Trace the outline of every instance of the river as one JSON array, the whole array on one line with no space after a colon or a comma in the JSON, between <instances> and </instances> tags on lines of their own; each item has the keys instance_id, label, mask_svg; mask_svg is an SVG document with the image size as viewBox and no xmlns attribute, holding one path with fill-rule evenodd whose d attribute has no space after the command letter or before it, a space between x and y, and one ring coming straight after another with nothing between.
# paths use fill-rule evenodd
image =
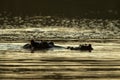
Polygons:
<instances>
[{"instance_id":1,"label":"river","mask_svg":"<svg viewBox=\"0 0 120 80\"><path fill-rule=\"evenodd\" d=\"M86 51L87 52L77 51L73 51L65 49L53 49L41 51L35 51L34 53L30 53L30 51L28 50L22 49L22 46L26 43L0 43L0 80L120 80L120 44L118 43L92 43L94 49L91 53ZM57 45L61 45L65 47L68 46L77 46L79 42L58 42Z\"/></svg>"}]
</instances>

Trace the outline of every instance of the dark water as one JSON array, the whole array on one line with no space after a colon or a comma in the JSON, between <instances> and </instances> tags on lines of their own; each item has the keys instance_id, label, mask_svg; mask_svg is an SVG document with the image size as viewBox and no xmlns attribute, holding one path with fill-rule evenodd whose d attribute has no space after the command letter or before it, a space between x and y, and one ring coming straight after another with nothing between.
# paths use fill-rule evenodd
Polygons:
<instances>
[{"instance_id":1,"label":"dark water","mask_svg":"<svg viewBox=\"0 0 120 80\"><path fill-rule=\"evenodd\" d=\"M120 44L116 43L93 43L93 45L94 51L90 53L89 52L73 51L62 49L53 49L46 51L36 51L35 53L31 53L29 52L31 51L22 49L22 45L24 45L24 43L1 43L0 48L1 49L0 54L0 80L120 80ZM77 46L76 45L75 43L74 43L69 45L71 45ZM62 44L60 45L66 46L67 42L66 44Z\"/></svg>"}]
</instances>

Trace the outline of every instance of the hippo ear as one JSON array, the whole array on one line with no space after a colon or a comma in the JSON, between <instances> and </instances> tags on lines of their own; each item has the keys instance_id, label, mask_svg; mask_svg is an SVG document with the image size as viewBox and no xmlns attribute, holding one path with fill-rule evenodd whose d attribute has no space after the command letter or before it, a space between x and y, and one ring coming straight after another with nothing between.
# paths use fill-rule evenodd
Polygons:
<instances>
[{"instance_id":1,"label":"hippo ear","mask_svg":"<svg viewBox=\"0 0 120 80\"><path fill-rule=\"evenodd\" d=\"M29 42L34 43L35 41L33 39Z\"/></svg>"},{"instance_id":2,"label":"hippo ear","mask_svg":"<svg viewBox=\"0 0 120 80\"><path fill-rule=\"evenodd\" d=\"M32 38L31 41L34 41Z\"/></svg>"}]
</instances>

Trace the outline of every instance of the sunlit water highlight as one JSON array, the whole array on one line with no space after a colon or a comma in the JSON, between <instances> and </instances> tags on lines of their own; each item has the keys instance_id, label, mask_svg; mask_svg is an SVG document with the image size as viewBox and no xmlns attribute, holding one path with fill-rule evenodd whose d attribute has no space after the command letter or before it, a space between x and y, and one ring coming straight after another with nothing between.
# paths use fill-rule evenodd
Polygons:
<instances>
[{"instance_id":1,"label":"sunlit water highlight","mask_svg":"<svg viewBox=\"0 0 120 80\"><path fill-rule=\"evenodd\" d=\"M19 80L23 79L28 80L52 80L64 79L73 80L75 79L80 80L118 80L120 79L120 44L118 43L92 43L94 49L91 53L89 52L73 51L65 49L53 49L41 51L35 51L35 53L30 53L30 51L28 50L23 49L22 46L26 43L0 43L0 79L3 80ZM79 44L74 42L75 43L56 43L65 47L70 46L76 46Z\"/></svg>"}]
</instances>

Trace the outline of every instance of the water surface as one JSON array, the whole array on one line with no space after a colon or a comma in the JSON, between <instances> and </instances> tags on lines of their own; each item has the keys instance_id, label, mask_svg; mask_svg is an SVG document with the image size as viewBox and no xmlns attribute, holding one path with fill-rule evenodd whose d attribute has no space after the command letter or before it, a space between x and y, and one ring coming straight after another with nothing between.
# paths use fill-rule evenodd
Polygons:
<instances>
[{"instance_id":1,"label":"water surface","mask_svg":"<svg viewBox=\"0 0 120 80\"><path fill-rule=\"evenodd\" d=\"M90 53L90 52L73 51L64 49L53 49L41 51L35 51L35 53L30 53L30 51L28 50L22 49L22 46L26 43L0 43L0 79L3 80L22 80L20 79L27 80L59 80L57 79L63 80L67 80L65 79L72 80L116 80L120 80L120 44L118 43L92 43L94 48L93 52ZM78 42L66 43L60 42L62 43L57 43L55 44L61 45L65 47L70 46L77 46L78 44Z\"/></svg>"}]
</instances>

